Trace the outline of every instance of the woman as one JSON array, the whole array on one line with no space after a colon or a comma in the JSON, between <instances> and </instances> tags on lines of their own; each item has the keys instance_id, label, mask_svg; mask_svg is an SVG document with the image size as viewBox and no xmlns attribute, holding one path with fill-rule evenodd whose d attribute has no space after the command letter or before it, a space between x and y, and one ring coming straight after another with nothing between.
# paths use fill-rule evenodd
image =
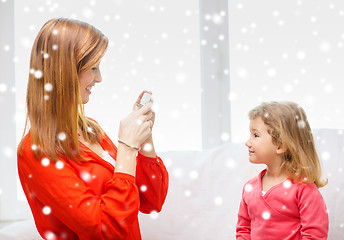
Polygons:
<instances>
[{"instance_id":1,"label":"woman","mask_svg":"<svg viewBox=\"0 0 344 240\"><path fill-rule=\"evenodd\" d=\"M119 143L117 148L96 121L85 117L83 105L88 102L92 86L101 82L99 63L107 48L108 40L99 30L84 22L66 19L52 19L45 24L38 34L32 48L27 96L28 119L31 128L18 147L18 169L21 182L35 220L36 226L41 236L46 239L119 239L136 240L141 238L138 220L138 212L149 213L153 211L160 211L166 197L168 186L168 174L162 160L156 155L152 139L152 129L155 118L151 102L139 108L139 102L144 92L141 93L134 106L133 112L121 121L119 131Z\"/></svg>"}]
</instances>

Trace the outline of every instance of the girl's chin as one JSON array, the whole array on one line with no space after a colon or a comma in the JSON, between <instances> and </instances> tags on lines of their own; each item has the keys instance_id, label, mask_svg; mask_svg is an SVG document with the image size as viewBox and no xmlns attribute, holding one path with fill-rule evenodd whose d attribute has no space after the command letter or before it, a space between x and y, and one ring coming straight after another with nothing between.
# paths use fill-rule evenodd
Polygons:
<instances>
[{"instance_id":1,"label":"girl's chin","mask_svg":"<svg viewBox=\"0 0 344 240\"><path fill-rule=\"evenodd\" d=\"M256 164L258 164L259 163L255 157L254 156L250 156L249 159L250 162Z\"/></svg>"}]
</instances>

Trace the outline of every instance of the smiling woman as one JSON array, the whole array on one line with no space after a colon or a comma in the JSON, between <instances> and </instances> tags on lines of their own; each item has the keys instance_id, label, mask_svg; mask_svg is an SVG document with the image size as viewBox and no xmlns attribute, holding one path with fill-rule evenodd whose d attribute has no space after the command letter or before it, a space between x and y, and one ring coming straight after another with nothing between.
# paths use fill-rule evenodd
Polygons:
<instances>
[{"instance_id":1,"label":"smiling woman","mask_svg":"<svg viewBox=\"0 0 344 240\"><path fill-rule=\"evenodd\" d=\"M18 148L18 172L22 186L34 217L37 230L44 239L116 239L137 240L142 239L138 221L138 212L149 213L153 211L159 212L166 198L168 186L168 174L163 162L156 154L152 138L152 131L156 114L152 111L152 101L141 107L138 106L145 91L140 94L134 105L133 111L121 121L119 132L118 149L95 120L85 117L84 106L88 101L92 86L101 82L99 64L107 47L108 40L99 30L84 22L62 18L49 20L40 30L33 45L30 64L30 73L27 92L27 104L28 112L27 119L30 123L30 132L22 138Z\"/></svg>"},{"instance_id":2,"label":"smiling woman","mask_svg":"<svg viewBox=\"0 0 344 240\"><path fill-rule=\"evenodd\" d=\"M101 72L100 74L99 64L97 64L97 66L92 68L92 69L85 72L80 73L78 77L79 77L80 85L80 92L82 100L82 103L85 104L89 101L89 95L91 94L91 90L95 83L99 83L102 81Z\"/></svg>"}]
</instances>

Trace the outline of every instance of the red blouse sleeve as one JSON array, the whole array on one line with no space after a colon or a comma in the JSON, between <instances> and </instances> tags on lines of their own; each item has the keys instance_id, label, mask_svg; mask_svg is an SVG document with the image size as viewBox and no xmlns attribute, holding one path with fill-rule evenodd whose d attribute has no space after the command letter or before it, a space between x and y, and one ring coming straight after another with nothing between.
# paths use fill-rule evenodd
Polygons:
<instances>
[{"instance_id":1,"label":"red blouse sleeve","mask_svg":"<svg viewBox=\"0 0 344 240\"><path fill-rule=\"evenodd\" d=\"M137 157L136 182L140 192L140 211L144 213L149 213L153 211L160 212L163 204L165 200L167 194L169 182L168 173L165 167L163 162L160 157L153 158L147 157L139 153Z\"/></svg>"},{"instance_id":2,"label":"red blouse sleeve","mask_svg":"<svg viewBox=\"0 0 344 240\"><path fill-rule=\"evenodd\" d=\"M310 239L322 240L326 240L328 235L329 222L327 210L325 202L315 184L302 184L298 190L297 196L299 203L299 207L301 226L301 236L303 240Z\"/></svg>"},{"instance_id":3,"label":"red blouse sleeve","mask_svg":"<svg viewBox=\"0 0 344 240\"><path fill-rule=\"evenodd\" d=\"M139 209L139 192L135 184L135 178L130 175L122 173L114 173L112 179L107 182L105 188L105 193L100 196L95 195L92 189L88 188L85 184L83 180L78 177L70 164L65 159L59 159L57 163L45 159L41 161L34 158L30 144L26 143L23 147L22 155L18 154L18 168L20 179L36 221L40 221L39 225L55 226L50 221L57 219L73 231L81 239L121 239L125 238L132 224L137 217Z\"/></svg>"}]
</instances>

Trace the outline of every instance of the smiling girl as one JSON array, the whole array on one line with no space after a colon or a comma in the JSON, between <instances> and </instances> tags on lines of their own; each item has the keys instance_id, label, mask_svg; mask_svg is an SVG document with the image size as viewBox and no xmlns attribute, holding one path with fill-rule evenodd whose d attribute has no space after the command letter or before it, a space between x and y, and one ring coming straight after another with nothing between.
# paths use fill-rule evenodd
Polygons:
<instances>
[{"instance_id":1,"label":"smiling girl","mask_svg":"<svg viewBox=\"0 0 344 240\"><path fill-rule=\"evenodd\" d=\"M266 169L245 184L239 209L236 236L240 240L248 239L261 240L276 240L327 239L328 229L328 216L326 206L318 188L325 186L327 182L321 180L321 166L315 148L313 136L304 110L296 104L291 102L273 102L269 103L263 103L249 112L250 124L250 137L246 143L249 153L249 162L256 164L266 164Z\"/></svg>"}]
</instances>

